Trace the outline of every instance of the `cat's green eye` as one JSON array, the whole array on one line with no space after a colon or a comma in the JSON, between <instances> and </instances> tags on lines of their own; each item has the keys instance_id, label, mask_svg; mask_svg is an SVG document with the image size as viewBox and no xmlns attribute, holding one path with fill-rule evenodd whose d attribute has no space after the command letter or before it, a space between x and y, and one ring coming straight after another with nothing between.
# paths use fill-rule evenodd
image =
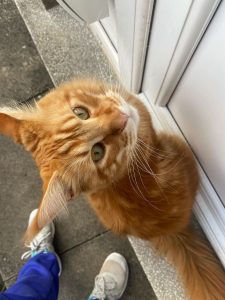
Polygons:
<instances>
[{"instance_id":1,"label":"cat's green eye","mask_svg":"<svg viewBox=\"0 0 225 300\"><path fill-rule=\"evenodd\" d=\"M88 110L82 107L77 107L73 109L74 114L79 118L83 120L87 120L90 116Z\"/></svg>"},{"instance_id":2,"label":"cat's green eye","mask_svg":"<svg viewBox=\"0 0 225 300\"><path fill-rule=\"evenodd\" d=\"M103 144L99 143L95 144L92 148L91 152L91 156L93 161L96 162L100 161L104 156L105 152L105 148Z\"/></svg>"}]
</instances>

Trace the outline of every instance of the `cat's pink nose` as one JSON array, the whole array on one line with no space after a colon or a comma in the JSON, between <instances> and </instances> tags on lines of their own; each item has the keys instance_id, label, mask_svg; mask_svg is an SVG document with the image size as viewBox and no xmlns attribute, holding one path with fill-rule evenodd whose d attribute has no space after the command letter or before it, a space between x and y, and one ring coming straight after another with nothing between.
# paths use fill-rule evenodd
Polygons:
<instances>
[{"instance_id":1,"label":"cat's pink nose","mask_svg":"<svg viewBox=\"0 0 225 300\"><path fill-rule=\"evenodd\" d=\"M112 135L113 134L117 134L123 131L126 126L128 120L130 116L118 110L116 111L114 111L114 112L109 120L110 121L105 124L108 124L110 127Z\"/></svg>"},{"instance_id":2,"label":"cat's pink nose","mask_svg":"<svg viewBox=\"0 0 225 300\"><path fill-rule=\"evenodd\" d=\"M118 130L123 131L126 126L129 116L126 114L121 112L119 115L117 120L118 124Z\"/></svg>"}]
</instances>

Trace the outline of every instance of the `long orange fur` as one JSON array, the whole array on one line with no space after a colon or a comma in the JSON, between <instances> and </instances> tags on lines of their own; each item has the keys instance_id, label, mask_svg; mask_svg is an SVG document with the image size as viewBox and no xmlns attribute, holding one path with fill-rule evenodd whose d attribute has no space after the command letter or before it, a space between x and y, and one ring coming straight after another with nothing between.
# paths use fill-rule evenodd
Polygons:
<instances>
[{"instance_id":1,"label":"long orange fur","mask_svg":"<svg viewBox=\"0 0 225 300\"><path fill-rule=\"evenodd\" d=\"M43 197L40 203L38 215L26 232L25 239L29 242L39 230L49 222L61 211L66 210L67 202L74 196L78 196L81 192L86 194L89 202L103 224L117 234L132 235L150 241L160 255L165 255L169 261L176 266L179 276L183 280L187 294L192 300L220 300L225 299L225 274L218 260L209 247L194 233L189 228L189 221L198 185L198 175L195 162L190 150L178 137L162 133L157 134L153 128L150 115L139 99L120 88L110 86L104 83L87 80L88 81L75 81L62 86L49 93L33 107L15 108L0 108L0 132L14 138L16 142L23 144L26 150L30 151L38 166L43 183ZM91 161L90 150L94 143L101 141L105 144L106 154L100 163L95 164ZM120 120L121 107L127 109L133 119L130 132L122 129ZM90 120L80 120L74 115L73 108L77 106L85 107L91 112ZM136 129L136 135L131 134L132 128Z\"/></svg>"}]
</instances>

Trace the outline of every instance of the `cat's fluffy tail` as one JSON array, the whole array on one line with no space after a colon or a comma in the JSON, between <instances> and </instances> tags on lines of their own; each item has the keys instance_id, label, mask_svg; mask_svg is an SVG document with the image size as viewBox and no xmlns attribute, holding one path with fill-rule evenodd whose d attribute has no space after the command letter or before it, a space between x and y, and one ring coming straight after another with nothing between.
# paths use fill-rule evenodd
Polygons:
<instances>
[{"instance_id":1,"label":"cat's fluffy tail","mask_svg":"<svg viewBox=\"0 0 225 300\"><path fill-rule=\"evenodd\" d=\"M187 294L191 300L220 300L225 299L225 273L218 260L215 256L213 252L195 233L188 229L175 235L158 237L151 240L151 243L155 248L159 255L165 255L169 262L175 265L179 275L184 284Z\"/></svg>"}]
</instances>

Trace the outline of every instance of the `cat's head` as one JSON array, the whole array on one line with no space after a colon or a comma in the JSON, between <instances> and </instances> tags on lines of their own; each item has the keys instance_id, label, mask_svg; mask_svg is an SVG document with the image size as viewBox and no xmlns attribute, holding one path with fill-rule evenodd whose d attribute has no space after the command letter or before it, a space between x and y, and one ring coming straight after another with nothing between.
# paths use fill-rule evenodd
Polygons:
<instances>
[{"instance_id":1,"label":"cat's head","mask_svg":"<svg viewBox=\"0 0 225 300\"><path fill-rule=\"evenodd\" d=\"M140 126L140 114L145 114L142 107L138 110L137 100L125 91L118 90L102 83L90 81L76 81L71 83L64 85L49 93L31 108L23 107L16 109L4 108L0 110L0 132L13 137L15 141L23 144L26 149L31 152L38 166L43 183L43 198L40 204L34 232L41 228L58 214L66 205L73 195L75 196L83 192L90 192L104 188L117 182L126 174L128 164L136 145L139 133L145 134Z\"/></svg>"}]
</instances>

